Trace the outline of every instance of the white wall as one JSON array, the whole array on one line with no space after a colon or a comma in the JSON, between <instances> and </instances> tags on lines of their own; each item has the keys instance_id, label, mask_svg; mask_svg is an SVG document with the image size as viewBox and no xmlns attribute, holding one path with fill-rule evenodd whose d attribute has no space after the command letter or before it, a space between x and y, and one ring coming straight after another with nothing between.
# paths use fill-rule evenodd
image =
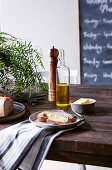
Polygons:
<instances>
[{"instance_id":1,"label":"white wall","mask_svg":"<svg viewBox=\"0 0 112 170\"><path fill-rule=\"evenodd\" d=\"M65 50L66 66L67 64L70 68L72 70L76 69L76 70L80 71L79 45L79 36L78 15L78 0L0 0L2 1L1 20L2 26L1 24L1 29L2 31L10 33L18 37L23 39L32 40L33 44L36 45L40 46L43 52L44 60L43 60L46 70L50 69L49 68L48 55L48 51L53 45L57 48ZM78 82L80 79L80 77L78 77Z\"/></svg>"}]
</instances>

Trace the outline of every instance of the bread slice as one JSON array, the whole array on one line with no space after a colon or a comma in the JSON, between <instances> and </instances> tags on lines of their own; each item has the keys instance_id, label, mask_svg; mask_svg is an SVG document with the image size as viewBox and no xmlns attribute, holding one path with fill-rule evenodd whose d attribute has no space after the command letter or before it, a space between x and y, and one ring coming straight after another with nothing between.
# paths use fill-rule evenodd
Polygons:
<instances>
[{"instance_id":1,"label":"bread slice","mask_svg":"<svg viewBox=\"0 0 112 170\"><path fill-rule=\"evenodd\" d=\"M8 96L1 94L0 95L0 117L7 116L12 112L13 108L13 99Z\"/></svg>"},{"instance_id":2,"label":"bread slice","mask_svg":"<svg viewBox=\"0 0 112 170\"><path fill-rule=\"evenodd\" d=\"M67 124L71 122L70 121L68 117L64 115L56 113L54 114L52 114L48 117L47 122L50 123L61 125Z\"/></svg>"},{"instance_id":3,"label":"bread slice","mask_svg":"<svg viewBox=\"0 0 112 170\"><path fill-rule=\"evenodd\" d=\"M72 116L72 115L67 113L63 113L64 115L68 117L71 122L73 122L77 119L76 118Z\"/></svg>"},{"instance_id":4,"label":"bread slice","mask_svg":"<svg viewBox=\"0 0 112 170\"><path fill-rule=\"evenodd\" d=\"M48 118L47 114L45 112L41 112L37 115L37 119L41 122L46 122Z\"/></svg>"},{"instance_id":5,"label":"bread slice","mask_svg":"<svg viewBox=\"0 0 112 170\"><path fill-rule=\"evenodd\" d=\"M71 114L65 113L61 112L63 113L55 111L54 111L42 111L44 112L40 112L37 116L38 121L43 122L45 122L55 124L61 125L68 124L76 120Z\"/></svg>"}]
</instances>

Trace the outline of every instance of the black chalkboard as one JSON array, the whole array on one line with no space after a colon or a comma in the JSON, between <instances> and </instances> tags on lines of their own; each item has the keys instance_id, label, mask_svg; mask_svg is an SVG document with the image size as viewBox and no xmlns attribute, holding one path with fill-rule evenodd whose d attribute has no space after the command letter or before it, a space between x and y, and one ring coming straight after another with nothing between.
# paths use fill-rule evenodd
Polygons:
<instances>
[{"instance_id":1,"label":"black chalkboard","mask_svg":"<svg viewBox=\"0 0 112 170\"><path fill-rule=\"evenodd\" d=\"M79 0L79 11L80 31L80 44L81 64L81 83L84 84L108 85L112 85L112 0Z\"/></svg>"}]
</instances>

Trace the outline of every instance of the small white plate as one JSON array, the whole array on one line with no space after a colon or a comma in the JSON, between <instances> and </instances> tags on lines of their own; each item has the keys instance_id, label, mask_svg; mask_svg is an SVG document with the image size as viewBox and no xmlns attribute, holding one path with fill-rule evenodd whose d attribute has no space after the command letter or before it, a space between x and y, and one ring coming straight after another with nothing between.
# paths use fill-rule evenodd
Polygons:
<instances>
[{"instance_id":1,"label":"small white plate","mask_svg":"<svg viewBox=\"0 0 112 170\"><path fill-rule=\"evenodd\" d=\"M18 102L14 102L14 108L12 112L12 114L11 112L8 116L0 117L0 122L4 122L16 119L22 116L25 112L25 106L22 104Z\"/></svg>"},{"instance_id":2,"label":"small white plate","mask_svg":"<svg viewBox=\"0 0 112 170\"><path fill-rule=\"evenodd\" d=\"M30 115L29 120L37 126L39 127L46 128L60 129L64 129L71 128L76 126L77 127L84 123L84 119L79 117L80 116L74 113L72 111L68 112L65 112L70 114L71 114L70 112L72 112L72 114L72 116L76 118L76 121L73 122L65 125L59 125L43 122L39 122L37 118L37 115L41 112L43 111L38 111L40 112L32 113L34 114ZM51 110L54 111L59 112L63 114L63 112L64 112L66 111L60 110Z\"/></svg>"}]
</instances>

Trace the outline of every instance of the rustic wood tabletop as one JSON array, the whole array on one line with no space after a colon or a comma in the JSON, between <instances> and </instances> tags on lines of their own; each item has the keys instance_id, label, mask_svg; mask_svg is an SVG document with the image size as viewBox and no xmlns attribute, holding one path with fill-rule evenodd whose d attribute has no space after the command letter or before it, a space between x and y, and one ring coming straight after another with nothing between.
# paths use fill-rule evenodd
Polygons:
<instances>
[{"instance_id":1,"label":"rustic wood tabletop","mask_svg":"<svg viewBox=\"0 0 112 170\"><path fill-rule=\"evenodd\" d=\"M60 136L55 139L51 147L47 156L47 159L54 160L84 164L101 166L112 167L112 86L107 86L85 85L71 85L71 99L75 99L83 97L96 99L95 100L97 101L95 107L95 111L91 113L86 114L82 114L82 115L85 119L85 124L80 127L71 131L67 132ZM21 118L8 122L0 123L0 128L1 130L7 127L24 120L28 119L31 114L38 111L50 109L61 109L55 105L55 102L49 102L46 96L46 99L38 100L37 104L35 105L31 105L31 103L26 102L22 104L24 104L26 108L26 112Z\"/></svg>"}]
</instances>

